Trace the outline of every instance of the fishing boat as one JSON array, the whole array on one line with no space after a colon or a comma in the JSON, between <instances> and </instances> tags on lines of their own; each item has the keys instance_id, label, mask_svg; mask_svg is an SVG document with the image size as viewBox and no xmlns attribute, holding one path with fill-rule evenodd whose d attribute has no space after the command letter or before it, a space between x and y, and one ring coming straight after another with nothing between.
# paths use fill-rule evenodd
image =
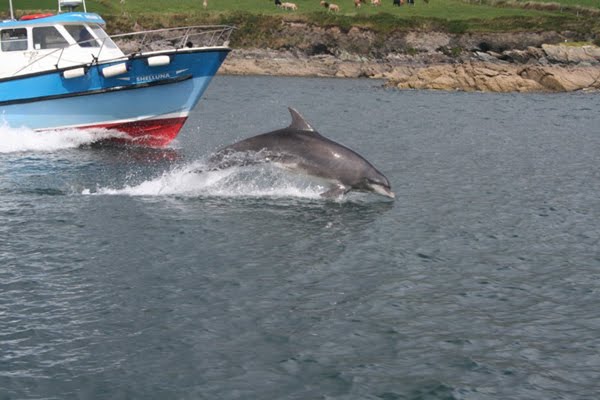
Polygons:
<instances>
[{"instance_id":1,"label":"fishing boat","mask_svg":"<svg viewBox=\"0 0 600 400\"><path fill-rule=\"evenodd\" d=\"M195 26L145 31L109 36L105 31L105 21L96 13L88 12L84 0L58 0L58 13L30 14L15 20L12 1L10 1L10 20L0 21L0 123L12 127L25 127L35 130L90 129L105 128L118 133L117 140L150 146L165 146L175 138L229 52L229 38L234 28L229 26Z\"/></svg>"}]
</instances>

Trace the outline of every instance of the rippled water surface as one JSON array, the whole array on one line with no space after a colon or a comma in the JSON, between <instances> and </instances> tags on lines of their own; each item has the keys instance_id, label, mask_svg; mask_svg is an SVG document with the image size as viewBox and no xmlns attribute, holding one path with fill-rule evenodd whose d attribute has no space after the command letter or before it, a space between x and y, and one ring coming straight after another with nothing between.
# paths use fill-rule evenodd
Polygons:
<instances>
[{"instance_id":1,"label":"rippled water surface","mask_svg":"<svg viewBox=\"0 0 600 400\"><path fill-rule=\"evenodd\" d=\"M0 127L0 399L594 399L600 391L600 97L596 94L547 95L438 93L384 90L375 81L217 77L171 149L157 150L90 145L102 132L85 136L72 132L38 134L28 130ZM337 201L321 200L319 184L263 166L196 175L212 150L241 138L288 125L287 105L297 108L321 133L358 151L388 176L397 195L396 201L356 193Z\"/></svg>"}]
</instances>

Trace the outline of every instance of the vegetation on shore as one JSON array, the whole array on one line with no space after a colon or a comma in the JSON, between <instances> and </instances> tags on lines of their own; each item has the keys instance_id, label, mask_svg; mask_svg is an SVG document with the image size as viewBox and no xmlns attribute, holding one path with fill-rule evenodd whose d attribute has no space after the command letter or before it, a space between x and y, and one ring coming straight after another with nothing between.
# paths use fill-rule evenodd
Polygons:
<instances>
[{"instance_id":1,"label":"vegetation on shore","mask_svg":"<svg viewBox=\"0 0 600 400\"><path fill-rule=\"evenodd\" d=\"M338 27L346 32L352 27L361 27L383 35L396 31L416 30L454 33L570 31L587 36L587 40L600 40L600 0L560 0L556 1L490 0L416 0L414 5L392 6L392 0L383 0L380 7L371 6L368 1L359 8L355 8L352 0L331 0L342 7L340 13L331 13L319 4L319 0L290 0L298 4L298 11L289 11L276 7L273 0L208 0L208 8L203 8L203 0L173 0L168 2L157 0L87 0L88 11L98 12L106 19L110 33L130 31L136 28L148 29L195 24L215 23L235 25L238 29L233 45L242 47L275 39L271 36L283 22L301 22L323 27ZM35 10L56 10L56 0L12 0L18 15Z\"/></svg>"}]
</instances>

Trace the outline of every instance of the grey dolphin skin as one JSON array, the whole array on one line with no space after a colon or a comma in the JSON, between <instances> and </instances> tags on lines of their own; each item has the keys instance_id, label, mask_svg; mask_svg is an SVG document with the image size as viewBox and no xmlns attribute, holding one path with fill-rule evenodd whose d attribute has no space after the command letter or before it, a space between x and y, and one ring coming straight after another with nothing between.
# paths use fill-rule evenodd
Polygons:
<instances>
[{"instance_id":1,"label":"grey dolphin skin","mask_svg":"<svg viewBox=\"0 0 600 400\"><path fill-rule=\"evenodd\" d=\"M350 191L374 192L391 198L395 197L387 178L370 163L356 152L323 136L313 129L295 109L289 108L292 118L292 123L286 128L254 136L225 147L219 150L208 161L218 169L235 165L243 165L266 162L271 162L287 170L323 179L332 186L320 196L327 197L337 197ZM240 154L247 156L242 159L235 156Z\"/></svg>"}]
</instances>

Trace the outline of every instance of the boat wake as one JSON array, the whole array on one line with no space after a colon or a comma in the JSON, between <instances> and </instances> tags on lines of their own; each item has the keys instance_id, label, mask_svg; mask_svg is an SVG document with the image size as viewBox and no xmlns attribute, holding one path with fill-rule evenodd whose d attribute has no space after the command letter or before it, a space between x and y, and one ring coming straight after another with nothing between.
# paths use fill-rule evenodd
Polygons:
<instances>
[{"instance_id":1,"label":"boat wake","mask_svg":"<svg viewBox=\"0 0 600 400\"><path fill-rule=\"evenodd\" d=\"M234 167L222 170L198 172L203 170L207 165L197 162L165 172L159 177L134 185L119 188L101 187L93 190L85 189L81 194L144 196L210 197L260 197L285 198L292 197L314 199L321 199L320 194L325 190L325 186L301 176L294 175L268 164L248 167Z\"/></svg>"},{"instance_id":2,"label":"boat wake","mask_svg":"<svg viewBox=\"0 0 600 400\"><path fill-rule=\"evenodd\" d=\"M19 128L8 127L7 123L0 123L0 154L5 153L32 152L51 152L66 149L76 148L88 145L112 138L121 138L125 135L121 132L104 129L77 130L77 129L53 130L38 132L25 127Z\"/></svg>"}]
</instances>

